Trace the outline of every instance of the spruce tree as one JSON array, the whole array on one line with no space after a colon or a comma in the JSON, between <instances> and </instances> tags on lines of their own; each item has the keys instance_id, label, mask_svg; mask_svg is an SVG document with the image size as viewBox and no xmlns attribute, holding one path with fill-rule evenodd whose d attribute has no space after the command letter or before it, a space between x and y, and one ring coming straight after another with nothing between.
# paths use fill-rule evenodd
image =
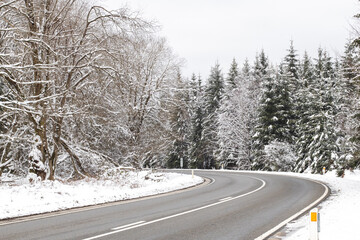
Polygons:
<instances>
[{"instance_id":1,"label":"spruce tree","mask_svg":"<svg viewBox=\"0 0 360 240\"><path fill-rule=\"evenodd\" d=\"M285 65L285 70L288 75L292 78L295 79L299 79L299 60L297 59L297 55L295 50L294 48L293 41L291 41L290 44L290 48L288 49L288 53L286 56L284 61ZM295 87L297 87L296 85Z\"/></svg>"},{"instance_id":2,"label":"spruce tree","mask_svg":"<svg viewBox=\"0 0 360 240\"><path fill-rule=\"evenodd\" d=\"M247 58L246 58L243 65L241 74L243 77L244 78L249 78L251 73L251 70L249 62Z\"/></svg>"},{"instance_id":3,"label":"spruce tree","mask_svg":"<svg viewBox=\"0 0 360 240\"><path fill-rule=\"evenodd\" d=\"M250 97L254 103L256 107L256 114L254 117L254 132L253 136L254 148L254 158L252 162L252 168L256 170L264 168L264 147L268 142L267 137L263 138L267 131L265 125L263 125L264 121L266 118L264 110L265 96L265 92L269 90L270 85L270 81L274 80L270 77L269 68L269 64L268 59L263 49L260 54L261 55L256 55L253 69L253 81L249 88L250 93Z\"/></svg>"},{"instance_id":4,"label":"spruce tree","mask_svg":"<svg viewBox=\"0 0 360 240\"><path fill-rule=\"evenodd\" d=\"M192 86L191 105L191 121L189 145L189 150L190 166L188 167L195 168L203 168L205 159L204 140L203 136L204 120L204 105L202 87L202 81L199 75L197 79L193 74L191 88Z\"/></svg>"},{"instance_id":5,"label":"spruce tree","mask_svg":"<svg viewBox=\"0 0 360 240\"><path fill-rule=\"evenodd\" d=\"M239 72L238 65L235 59L235 57L232 61L228 75L226 79L226 84L229 90L233 89L235 88L237 84L236 85L239 76Z\"/></svg>"},{"instance_id":6,"label":"spruce tree","mask_svg":"<svg viewBox=\"0 0 360 240\"><path fill-rule=\"evenodd\" d=\"M311 85L311 83L314 78L314 67L310 57L308 55L306 51L305 52L302 61L300 64L300 78L302 85L301 87L303 88L303 87L307 88L310 83Z\"/></svg>"},{"instance_id":7,"label":"spruce tree","mask_svg":"<svg viewBox=\"0 0 360 240\"><path fill-rule=\"evenodd\" d=\"M339 157L340 149L338 138L340 134L337 130L335 122L335 117L337 113L337 105L335 95L337 90L334 75L333 65L331 59L325 51L319 48L318 57L315 61L315 78L307 88L304 93L305 97L302 101L304 111L298 124L299 136L297 143L297 152L299 157L297 161L296 170L301 172L306 171L310 171L314 173L321 173L323 168L330 169L334 168Z\"/></svg>"},{"instance_id":8,"label":"spruce tree","mask_svg":"<svg viewBox=\"0 0 360 240\"><path fill-rule=\"evenodd\" d=\"M354 103L352 107L354 123L352 124L353 134L351 137L351 140L354 146L352 151L353 157L349 162L349 168L353 169L360 167L360 109L360 90L359 92L360 86L360 35L358 34L356 38L352 41L350 46L348 47L351 52L353 56L353 63L347 63L347 70L349 75L347 76L352 79L349 81L354 87L354 93L352 98ZM360 14L357 14L353 17L360 19Z\"/></svg>"},{"instance_id":9,"label":"spruce tree","mask_svg":"<svg viewBox=\"0 0 360 240\"><path fill-rule=\"evenodd\" d=\"M288 50L288 54L286 55L283 63L284 65L284 73L280 74L280 78L283 83L281 85L288 87L283 90L287 90L289 95L287 100L290 102L284 104L287 104L286 112L284 113L287 117L287 125L286 127L289 131L289 137L286 139L284 139L287 143L292 144L295 142L297 137L296 132L296 123L301 115L301 105L298 104L300 99L299 90L302 86L300 78L300 66L297 53L294 48L293 41L291 41L290 46Z\"/></svg>"},{"instance_id":10,"label":"spruce tree","mask_svg":"<svg viewBox=\"0 0 360 240\"><path fill-rule=\"evenodd\" d=\"M212 69L209 77L205 92L205 111L204 126L203 137L205 146L206 158L204 164L204 168L212 168L217 166L215 159L216 159L216 151L218 151L218 141L217 137L218 125L218 110L220 106L224 93L224 80L223 75L221 72L220 66L217 62Z\"/></svg>"},{"instance_id":11,"label":"spruce tree","mask_svg":"<svg viewBox=\"0 0 360 240\"><path fill-rule=\"evenodd\" d=\"M292 143L291 134L291 130L289 125L289 121L291 118L291 108L290 93L288 84L285 78L271 76L266 79L265 90L261 103L259 111L259 116L260 126L258 127L257 136L259 142L264 146L275 140L282 142Z\"/></svg>"},{"instance_id":12,"label":"spruce tree","mask_svg":"<svg viewBox=\"0 0 360 240\"><path fill-rule=\"evenodd\" d=\"M172 168L180 168L180 161L183 160L183 167L188 168L189 156L188 157L189 149L190 119L189 105L190 103L190 93L188 85L184 81L178 72L177 83L177 88L174 97L174 104L170 117L172 143L170 147L169 156L167 162L167 167Z\"/></svg>"}]
</instances>

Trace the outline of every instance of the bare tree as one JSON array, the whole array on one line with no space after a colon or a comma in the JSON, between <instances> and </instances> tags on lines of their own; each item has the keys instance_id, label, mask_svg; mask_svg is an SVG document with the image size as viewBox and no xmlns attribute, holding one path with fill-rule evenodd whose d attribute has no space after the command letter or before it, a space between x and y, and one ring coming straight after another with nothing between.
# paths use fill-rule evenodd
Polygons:
<instances>
[{"instance_id":1,"label":"bare tree","mask_svg":"<svg viewBox=\"0 0 360 240\"><path fill-rule=\"evenodd\" d=\"M82 175L87 174L70 145L66 139L70 134L71 128L63 126L66 119L86 110L86 105L76 104L82 89L84 89L107 68L105 59L111 58L111 54L104 43L115 34L124 36L139 28L146 27L144 22L130 14L125 8L115 12L111 12L99 6L92 6L81 0L9 0L1 3L0 8L1 25L0 36L7 36L1 38L0 69L0 77L10 90L14 98L2 102L2 107L27 117L27 121L21 123L28 126L30 135L36 136L37 141L33 141L41 154L35 156L31 155L31 168L44 179L46 171L38 163L42 163L48 169L46 178L54 179L58 156L60 149L65 150L71 157L75 171Z\"/></svg>"}]
</instances>

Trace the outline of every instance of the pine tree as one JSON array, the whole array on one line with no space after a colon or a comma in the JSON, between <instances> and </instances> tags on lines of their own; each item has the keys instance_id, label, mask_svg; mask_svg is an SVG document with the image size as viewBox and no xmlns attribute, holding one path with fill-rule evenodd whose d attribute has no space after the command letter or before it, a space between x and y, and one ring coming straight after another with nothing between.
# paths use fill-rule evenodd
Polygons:
<instances>
[{"instance_id":1,"label":"pine tree","mask_svg":"<svg viewBox=\"0 0 360 240\"><path fill-rule=\"evenodd\" d=\"M293 45L293 41L291 41L290 44L290 48L288 49L288 53L286 56L284 61L285 65L285 71L291 78L295 79L299 79L299 60L297 59L297 55ZM297 87L296 85L295 87Z\"/></svg>"},{"instance_id":2,"label":"pine tree","mask_svg":"<svg viewBox=\"0 0 360 240\"><path fill-rule=\"evenodd\" d=\"M286 80L280 77L277 78L273 77L267 77L265 86L266 88L260 107L260 111L259 115L260 125L258 129L257 136L259 142L264 146L275 140L282 142L286 142L291 143L291 132L289 124L288 124L291 117L291 108L290 93L288 84Z\"/></svg>"},{"instance_id":3,"label":"pine tree","mask_svg":"<svg viewBox=\"0 0 360 240\"><path fill-rule=\"evenodd\" d=\"M358 58L357 50L352 43L352 41L346 42L344 56L342 56L341 61L341 67L343 72L343 76L345 80L347 80L346 86L348 91L352 91L355 89L354 82L356 81L354 81L357 75L356 73Z\"/></svg>"},{"instance_id":4,"label":"pine tree","mask_svg":"<svg viewBox=\"0 0 360 240\"><path fill-rule=\"evenodd\" d=\"M254 68L254 72L255 78L261 78L264 76L268 75L269 67L269 62L268 58L265 53L263 49L262 49L259 55L256 55L255 59Z\"/></svg>"},{"instance_id":5,"label":"pine tree","mask_svg":"<svg viewBox=\"0 0 360 240\"><path fill-rule=\"evenodd\" d=\"M309 83L310 85L311 83L314 78L314 67L310 57L308 55L306 51L305 51L302 62L300 64L300 78L302 82L302 86L300 87L308 87Z\"/></svg>"},{"instance_id":6,"label":"pine tree","mask_svg":"<svg viewBox=\"0 0 360 240\"><path fill-rule=\"evenodd\" d=\"M353 86L354 91L351 91L352 95L352 105L351 109L353 113L352 118L355 121L350 125L353 131L351 137L351 141L354 146L352 150L353 158L348 162L348 167L352 169L360 167L360 106L360 90L359 92L360 86L360 36L358 33L357 36L351 43L347 48L346 55L348 55L348 58L352 57L351 62L345 63L345 69L350 87ZM360 14L357 14L353 17L360 19Z\"/></svg>"},{"instance_id":7,"label":"pine tree","mask_svg":"<svg viewBox=\"0 0 360 240\"><path fill-rule=\"evenodd\" d=\"M299 136L297 143L297 148L298 158L296 166L296 171L310 171L314 173L321 173L323 168L330 169L334 168L339 158L340 148L338 139L340 134L336 129L335 118L338 110L336 105L335 94L337 90L336 87L331 59L326 52L319 48L318 57L315 61L315 78L303 92L305 97L302 99L303 109L303 114L298 124Z\"/></svg>"},{"instance_id":8,"label":"pine tree","mask_svg":"<svg viewBox=\"0 0 360 240\"><path fill-rule=\"evenodd\" d=\"M226 79L226 84L229 89L230 90L235 88L237 84L237 81L239 76L239 72L238 65L235 59L235 57L232 61L231 66L229 71L228 76Z\"/></svg>"},{"instance_id":9,"label":"pine tree","mask_svg":"<svg viewBox=\"0 0 360 240\"><path fill-rule=\"evenodd\" d=\"M289 138L286 139L286 143L293 144L297 137L296 132L296 123L301 115L301 105L297 104L300 98L299 94L299 90L302 86L300 79L300 67L298 57L294 48L293 41L291 41L289 46L288 53L285 57L284 62L284 74L280 76L282 82L283 81L282 85L287 86L287 89L289 96L287 100L290 102L284 104L287 104L287 112L283 113L287 116L287 126L286 126L289 131Z\"/></svg>"},{"instance_id":10,"label":"pine tree","mask_svg":"<svg viewBox=\"0 0 360 240\"><path fill-rule=\"evenodd\" d=\"M203 168L206 154L205 155L204 146L203 132L204 124L204 110L202 86L202 81L200 75L196 80L196 77L193 73L191 88L192 86L191 105L190 103L191 109L191 121L189 145L189 150L190 166L188 167L195 168Z\"/></svg>"},{"instance_id":11,"label":"pine tree","mask_svg":"<svg viewBox=\"0 0 360 240\"><path fill-rule=\"evenodd\" d=\"M183 168L188 168L189 156L188 157L189 149L190 119L189 105L190 103L190 94L189 88L182 78L179 72L177 78L177 82L178 88L174 96L174 108L173 108L170 116L172 143L170 148L169 155L167 162L167 167L172 168L180 168L180 161L183 161Z\"/></svg>"},{"instance_id":12,"label":"pine tree","mask_svg":"<svg viewBox=\"0 0 360 240\"><path fill-rule=\"evenodd\" d=\"M248 59L245 59L243 66L241 76L242 74L243 78L249 78L251 73L251 69L250 66Z\"/></svg>"},{"instance_id":13,"label":"pine tree","mask_svg":"<svg viewBox=\"0 0 360 240\"><path fill-rule=\"evenodd\" d=\"M218 150L218 141L217 137L218 127L218 110L220 106L224 93L224 80L223 76L221 72L220 66L217 62L211 70L207 85L205 92L205 110L204 127L203 136L205 147L206 154L206 158L204 164L204 168L211 168L216 167L215 155Z\"/></svg>"},{"instance_id":14,"label":"pine tree","mask_svg":"<svg viewBox=\"0 0 360 240\"><path fill-rule=\"evenodd\" d=\"M270 81L274 80L270 76L269 69L269 64L268 59L263 49L260 54L255 57L253 76L254 80L251 84L249 88L250 92L250 97L256 106L256 110L257 114L254 116L256 120L254 120L255 128L253 137L254 147L254 158L252 164L255 170L259 169L263 169L265 165L263 156L264 156L263 150L266 143L267 145L268 139L262 139L266 133L266 128L263 124L264 119L266 118L263 111L264 107L265 99L265 92L269 90L270 85Z\"/></svg>"}]
</instances>

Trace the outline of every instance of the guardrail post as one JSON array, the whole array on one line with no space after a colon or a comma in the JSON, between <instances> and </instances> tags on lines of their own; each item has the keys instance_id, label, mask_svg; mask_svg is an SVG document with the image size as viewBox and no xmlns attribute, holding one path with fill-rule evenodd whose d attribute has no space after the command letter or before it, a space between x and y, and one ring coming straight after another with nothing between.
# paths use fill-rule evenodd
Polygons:
<instances>
[{"instance_id":1,"label":"guardrail post","mask_svg":"<svg viewBox=\"0 0 360 240\"><path fill-rule=\"evenodd\" d=\"M319 239L320 225L320 214L318 208L315 208L310 211L310 220L309 227L310 235L309 240L317 240Z\"/></svg>"}]
</instances>

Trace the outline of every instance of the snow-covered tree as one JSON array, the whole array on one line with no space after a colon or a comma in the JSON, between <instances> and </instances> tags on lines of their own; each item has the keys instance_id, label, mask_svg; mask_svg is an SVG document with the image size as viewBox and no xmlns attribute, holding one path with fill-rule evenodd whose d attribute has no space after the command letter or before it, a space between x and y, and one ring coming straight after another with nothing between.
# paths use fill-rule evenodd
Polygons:
<instances>
[{"instance_id":1,"label":"snow-covered tree","mask_svg":"<svg viewBox=\"0 0 360 240\"><path fill-rule=\"evenodd\" d=\"M319 48L319 53L315 66L315 75L316 77L304 92L305 99L302 102L304 111L298 123L298 131L299 137L297 143L297 151L298 157L296 170L301 172L305 171L309 171L317 173L321 173L323 168L330 169L334 168L339 158L340 151L339 140L340 134L336 126L335 117L338 111L336 99L337 85L335 81L333 71L331 67L332 63L327 53Z\"/></svg>"},{"instance_id":2,"label":"snow-covered tree","mask_svg":"<svg viewBox=\"0 0 360 240\"><path fill-rule=\"evenodd\" d=\"M218 145L219 147L218 156L217 156L219 163L225 167L251 170L254 148L252 136L254 132L254 116L256 116L256 108L257 104L255 104L251 95L250 87L253 82L253 78L250 73L250 68L247 61L245 61L243 69L237 80L237 86L229 92L227 94L229 98L223 98L219 111Z\"/></svg>"},{"instance_id":3,"label":"snow-covered tree","mask_svg":"<svg viewBox=\"0 0 360 240\"><path fill-rule=\"evenodd\" d=\"M228 75L226 79L226 85L229 90L230 90L236 87L237 85L237 81L239 76L239 72L238 65L235 59L235 57L232 61Z\"/></svg>"},{"instance_id":4,"label":"snow-covered tree","mask_svg":"<svg viewBox=\"0 0 360 240\"><path fill-rule=\"evenodd\" d=\"M220 68L220 66L217 62L212 69L206 86L204 99L205 103L205 113L203 133L203 138L206 156L204 164L204 168L209 168L216 167L215 156L218 149L217 142L218 118L218 113L224 93L224 80L223 75Z\"/></svg>"},{"instance_id":5,"label":"snow-covered tree","mask_svg":"<svg viewBox=\"0 0 360 240\"><path fill-rule=\"evenodd\" d=\"M40 160L46 168L47 178L54 179L55 174L60 156L67 155L67 166L80 176L91 175L97 171L91 160L87 160L79 155L90 153L97 156L105 162L116 165L125 162L139 166L148 160L153 162L165 157L165 150L168 146L162 140L167 137L168 122L163 120L168 119L167 110L171 89L170 84L175 78L175 69L180 65L167 46L165 40L157 38L149 31L152 26L125 8L114 11L109 11L100 6L94 6L85 1L62 0L58 1L27 0L25 1L7 1L0 5L0 16L7 21L1 21L0 72L1 82L5 84L12 98L2 102L0 106L11 113L12 119L17 114L17 122L21 121L22 139L27 139L23 147L20 142L13 141L9 151L13 155L6 154L10 159L18 151L26 151L22 156L28 156L34 146L41 152ZM8 136L17 134L18 130L11 134L10 126Z\"/></svg>"},{"instance_id":6,"label":"snow-covered tree","mask_svg":"<svg viewBox=\"0 0 360 240\"><path fill-rule=\"evenodd\" d=\"M259 124L257 128L256 137L257 141L259 145L264 147L269 144L273 141L277 141L292 144L292 129L289 123L291 120L291 113L292 109L290 97L290 93L288 83L284 78L271 76L266 79L265 87L266 87L261 104L259 110ZM267 159L263 159L263 160L259 167L262 169L268 169L268 163L269 164Z\"/></svg>"},{"instance_id":7,"label":"snow-covered tree","mask_svg":"<svg viewBox=\"0 0 360 240\"><path fill-rule=\"evenodd\" d=\"M296 156L294 152L293 147L291 144L275 140L266 145L264 149L265 155L266 160L267 158L267 168L272 171L290 171L293 169L294 159L296 159Z\"/></svg>"},{"instance_id":8,"label":"snow-covered tree","mask_svg":"<svg viewBox=\"0 0 360 240\"><path fill-rule=\"evenodd\" d=\"M191 109L191 125L190 129L191 133L190 134L189 145L190 168L203 168L205 160L206 154L204 146L205 141L204 140L203 135L205 111L204 110L204 95L202 87L202 81L201 76L195 77L197 76L193 75L191 83L192 90L191 99L191 105L190 103Z\"/></svg>"},{"instance_id":9,"label":"snow-covered tree","mask_svg":"<svg viewBox=\"0 0 360 240\"><path fill-rule=\"evenodd\" d=\"M183 165L181 167L188 168L189 159L190 127L190 100L192 88L191 90L187 84L185 83L179 72L178 75L177 82L178 88L175 93L173 101L174 105L172 109L170 109L171 113L170 123L171 125L171 137L172 143L170 147L169 156L167 162L167 167L174 168L180 168L181 166L180 162L182 161Z\"/></svg>"}]
</instances>

